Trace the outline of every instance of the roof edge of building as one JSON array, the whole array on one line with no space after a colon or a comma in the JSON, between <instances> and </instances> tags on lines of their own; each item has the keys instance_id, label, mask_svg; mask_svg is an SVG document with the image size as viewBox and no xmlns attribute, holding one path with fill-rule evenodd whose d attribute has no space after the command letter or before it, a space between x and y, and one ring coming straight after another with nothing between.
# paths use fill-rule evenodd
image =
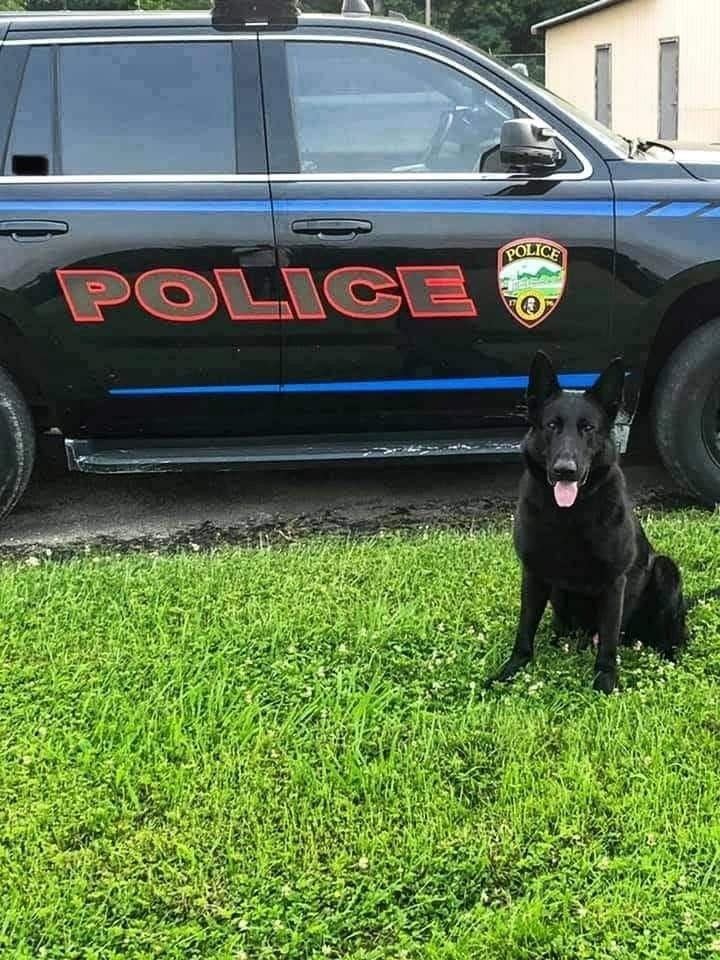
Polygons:
<instances>
[{"instance_id":1,"label":"roof edge of building","mask_svg":"<svg viewBox=\"0 0 720 960\"><path fill-rule=\"evenodd\" d=\"M590 14L624 1L625 0L592 0L594 1L575 9L546 20L536 23L531 26L531 32L534 36L543 31L567 22Z\"/></svg>"}]
</instances>

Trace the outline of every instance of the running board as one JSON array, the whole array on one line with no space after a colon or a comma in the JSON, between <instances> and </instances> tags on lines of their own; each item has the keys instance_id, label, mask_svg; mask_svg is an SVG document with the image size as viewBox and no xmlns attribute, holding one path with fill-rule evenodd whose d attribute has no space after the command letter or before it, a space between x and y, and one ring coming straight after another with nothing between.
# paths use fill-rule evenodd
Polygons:
<instances>
[{"instance_id":1,"label":"running board","mask_svg":"<svg viewBox=\"0 0 720 960\"><path fill-rule=\"evenodd\" d=\"M498 432L487 431L474 437L455 433L433 433L333 436L335 437L295 436L264 438L181 440L95 440L65 439L69 470L94 473L134 473L203 470L229 470L253 467L277 467L323 462L437 459L466 456L502 459L519 454L523 430Z\"/></svg>"}]
</instances>

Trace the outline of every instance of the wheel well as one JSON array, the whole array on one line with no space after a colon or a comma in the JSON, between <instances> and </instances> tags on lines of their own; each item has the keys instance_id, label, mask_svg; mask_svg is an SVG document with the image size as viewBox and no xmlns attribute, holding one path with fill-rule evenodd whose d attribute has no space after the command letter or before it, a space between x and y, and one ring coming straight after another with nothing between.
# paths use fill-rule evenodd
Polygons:
<instances>
[{"instance_id":1,"label":"wheel well","mask_svg":"<svg viewBox=\"0 0 720 960\"><path fill-rule=\"evenodd\" d=\"M41 428L46 426L49 415L49 406L31 356L27 340L7 317L0 314L0 336L2 343L2 353L0 364L16 382L31 410L37 426Z\"/></svg>"},{"instance_id":2,"label":"wheel well","mask_svg":"<svg viewBox=\"0 0 720 960\"><path fill-rule=\"evenodd\" d=\"M655 335L644 374L641 392L637 412L641 415L647 414L658 377L667 359L677 346L691 333L720 314L720 281L713 281L690 289L676 300L666 312Z\"/></svg>"}]
</instances>

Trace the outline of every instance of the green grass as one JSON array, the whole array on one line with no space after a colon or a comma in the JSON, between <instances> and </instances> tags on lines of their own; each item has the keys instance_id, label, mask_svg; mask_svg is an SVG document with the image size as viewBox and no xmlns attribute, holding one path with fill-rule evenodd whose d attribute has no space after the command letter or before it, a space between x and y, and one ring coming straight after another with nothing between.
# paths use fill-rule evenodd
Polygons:
<instances>
[{"instance_id":1,"label":"green grass","mask_svg":"<svg viewBox=\"0 0 720 960\"><path fill-rule=\"evenodd\" d=\"M164 556L88 557L63 563L3 564L0 578L0 958L298 958L490 960L693 958L720 956L720 602L700 603L690 615L692 646L678 667L663 665L651 651L622 651L621 694L605 698L591 691L592 656L553 648L544 622L535 667L507 688L484 694L480 684L509 652L518 609L518 569L509 538L510 519L491 531L386 536L364 541L317 540L285 548ZM690 595L718 585L720 515L682 513L647 517L650 538L681 563Z\"/></svg>"}]
</instances>

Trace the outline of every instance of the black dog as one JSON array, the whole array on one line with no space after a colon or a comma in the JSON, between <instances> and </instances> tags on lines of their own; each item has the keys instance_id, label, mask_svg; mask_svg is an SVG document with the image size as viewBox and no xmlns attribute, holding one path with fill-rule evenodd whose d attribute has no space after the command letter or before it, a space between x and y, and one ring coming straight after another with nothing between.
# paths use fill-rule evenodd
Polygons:
<instances>
[{"instance_id":1,"label":"black dog","mask_svg":"<svg viewBox=\"0 0 720 960\"><path fill-rule=\"evenodd\" d=\"M685 620L686 608L678 569L672 560L653 551L629 503L611 427L621 405L625 372L622 360L613 361L593 387L580 396L562 392L548 358L541 351L534 357L527 394L529 429L523 444L525 467L514 526L514 545L523 565L520 620L511 657L495 679L505 682L532 659L535 633L549 599L555 612L554 632L580 631L597 642L594 689L610 694L617 683L616 655L618 643L639 640L673 660L687 639Z\"/></svg>"}]
</instances>

